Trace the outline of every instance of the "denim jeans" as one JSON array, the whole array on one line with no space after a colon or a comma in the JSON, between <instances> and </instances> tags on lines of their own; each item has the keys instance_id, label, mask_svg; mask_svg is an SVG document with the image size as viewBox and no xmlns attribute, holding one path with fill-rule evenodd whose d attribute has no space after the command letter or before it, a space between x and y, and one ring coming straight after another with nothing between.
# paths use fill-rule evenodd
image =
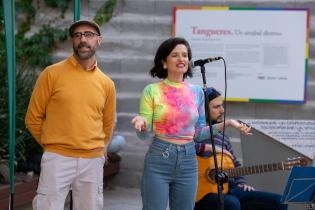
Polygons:
<instances>
[{"instance_id":1,"label":"denim jeans","mask_svg":"<svg viewBox=\"0 0 315 210\"><path fill-rule=\"evenodd\" d=\"M120 135L113 135L111 142L108 146L107 151L109 153L116 153L120 151L123 147L125 143L125 139L124 136Z\"/></svg>"},{"instance_id":2,"label":"denim jeans","mask_svg":"<svg viewBox=\"0 0 315 210\"><path fill-rule=\"evenodd\" d=\"M224 195L224 210L282 210L287 210L287 205L281 204L280 203L281 196L277 194L269 192L257 191L250 191L252 192L244 191L237 187L231 189L227 195ZM196 202L195 210L214 210L219 209L217 201L218 195L216 194L208 194L197 203Z\"/></svg>"},{"instance_id":3,"label":"denim jeans","mask_svg":"<svg viewBox=\"0 0 315 210\"><path fill-rule=\"evenodd\" d=\"M174 144L155 138L154 139L146 155L144 163L144 169L142 179L141 194L142 196L143 210L165 210L167 206L167 202L169 201L170 210L193 210L197 184L197 163L194 142L190 142L186 144L180 145Z\"/></svg>"}]
</instances>

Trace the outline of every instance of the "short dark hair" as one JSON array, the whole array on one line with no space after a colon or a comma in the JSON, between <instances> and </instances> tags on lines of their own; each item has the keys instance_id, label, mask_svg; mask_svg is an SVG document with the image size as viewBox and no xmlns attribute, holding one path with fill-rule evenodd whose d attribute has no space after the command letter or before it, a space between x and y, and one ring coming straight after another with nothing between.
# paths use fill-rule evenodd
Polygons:
<instances>
[{"instance_id":1,"label":"short dark hair","mask_svg":"<svg viewBox=\"0 0 315 210\"><path fill-rule=\"evenodd\" d=\"M173 37L175 38L170 38L164 41L159 47L156 53L154 60L154 65L150 71L150 75L153 77L157 77L161 79L165 79L168 75L166 70L163 67L162 60L165 61L167 57L171 52L177 45L182 44L186 46L188 51L188 57L190 61L192 57L192 54L191 49L189 44L184 38L178 37ZM184 74L184 78L188 77L186 76L192 77L192 70L190 66L188 66L188 71Z\"/></svg>"},{"instance_id":2,"label":"short dark hair","mask_svg":"<svg viewBox=\"0 0 315 210\"><path fill-rule=\"evenodd\" d=\"M88 20L79 20L73 23L72 24L69 29L69 34L72 38L73 34L73 33L78 26L83 25L87 25L93 27L95 29L99 36L101 35L100 28L98 24L96 22Z\"/></svg>"},{"instance_id":3,"label":"short dark hair","mask_svg":"<svg viewBox=\"0 0 315 210\"><path fill-rule=\"evenodd\" d=\"M207 89L207 93L209 101L210 102L214 99L222 95L221 94L221 93L214 88L212 87L210 87Z\"/></svg>"}]
</instances>

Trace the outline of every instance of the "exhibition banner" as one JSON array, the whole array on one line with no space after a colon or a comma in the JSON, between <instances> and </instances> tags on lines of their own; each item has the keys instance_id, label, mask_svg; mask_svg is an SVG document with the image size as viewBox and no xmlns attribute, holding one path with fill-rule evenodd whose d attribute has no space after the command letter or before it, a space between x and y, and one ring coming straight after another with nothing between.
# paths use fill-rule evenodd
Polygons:
<instances>
[{"instance_id":1,"label":"exhibition banner","mask_svg":"<svg viewBox=\"0 0 315 210\"><path fill-rule=\"evenodd\" d=\"M215 57L222 57L226 63L226 76L223 59L205 64L207 83L208 87L212 86L224 93L225 89L225 76L227 79L227 101L257 102L306 103L306 93L307 71L309 51L308 45L309 23L309 10L305 9L284 9L250 8L212 7L175 7L173 17L173 36L185 37L189 42L192 48L193 60L203 59ZM192 83L203 85L199 66L194 69L194 77L188 80Z\"/></svg>"}]
</instances>

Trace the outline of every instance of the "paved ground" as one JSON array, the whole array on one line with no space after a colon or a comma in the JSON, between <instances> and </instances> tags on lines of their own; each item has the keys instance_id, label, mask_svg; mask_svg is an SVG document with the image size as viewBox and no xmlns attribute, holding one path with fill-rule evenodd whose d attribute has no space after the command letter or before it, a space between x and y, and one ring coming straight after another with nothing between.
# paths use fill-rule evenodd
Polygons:
<instances>
[{"instance_id":1,"label":"paved ground","mask_svg":"<svg viewBox=\"0 0 315 210\"><path fill-rule=\"evenodd\" d=\"M103 210L141 210L142 204L141 206L141 201L140 190L137 188L135 188L115 187L114 189L109 189L111 190L106 189L104 192L104 206ZM293 204L289 205L289 210L295 210L306 209L304 203L303 205L299 204L291 205ZM15 210L32 210L31 205L32 204L30 204L17 208L13 209ZM169 210L169 208L165 209Z\"/></svg>"},{"instance_id":2,"label":"paved ground","mask_svg":"<svg viewBox=\"0 0 315 210\"><path fill-rule=\"evenodd\" d=\"M103 210L141 210L141 199L140 190L137 188L131 188L115 187L114 189L110 189L110 190L106 189L104 192L104 206ZM22 206L18 208L15 208L15 210L32 210L31 205L32 204L27 204L29 205Z\"/></svg>"},{"instance_id":3,"label":"paved ground","mask_svg":"<svg viewBox=\"0 0 315 210\"><path fill-rule=\"evenodd\" d=\"M140 190L137 188L129 188L117 187L113 190L108 190L104 191L104 199L105 197L104 205L104 209L102 210L141 210L142 205L141 203L141 199Z\"/></svg>"}]
</instances>

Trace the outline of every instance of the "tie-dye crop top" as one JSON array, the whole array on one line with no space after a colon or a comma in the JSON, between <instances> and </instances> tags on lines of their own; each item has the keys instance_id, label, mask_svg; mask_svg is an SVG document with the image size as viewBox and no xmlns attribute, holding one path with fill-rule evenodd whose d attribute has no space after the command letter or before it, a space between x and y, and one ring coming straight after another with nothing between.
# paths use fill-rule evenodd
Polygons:
<instances>
[{"instance_id":1,"label":"tie-dye crop top","mask_svg":"<svg viewBox=\"0 0 315 210\"><path fill-rule=\"evenodd\" d=\"M202 88L191 84L185 81L181 83L172 82L167 79L160 82L147 85L143 91L140 103L140 115L146 118L148 125L148 131L143 133L143 132L138 133L138 136L143 139L148 136L147 133L151 131L158 138L164 140L179 140L190 141L194 139L198 141L209 137L209 126L205 127L205 120L204 97Z\"/></svg>"}]
</instances>

